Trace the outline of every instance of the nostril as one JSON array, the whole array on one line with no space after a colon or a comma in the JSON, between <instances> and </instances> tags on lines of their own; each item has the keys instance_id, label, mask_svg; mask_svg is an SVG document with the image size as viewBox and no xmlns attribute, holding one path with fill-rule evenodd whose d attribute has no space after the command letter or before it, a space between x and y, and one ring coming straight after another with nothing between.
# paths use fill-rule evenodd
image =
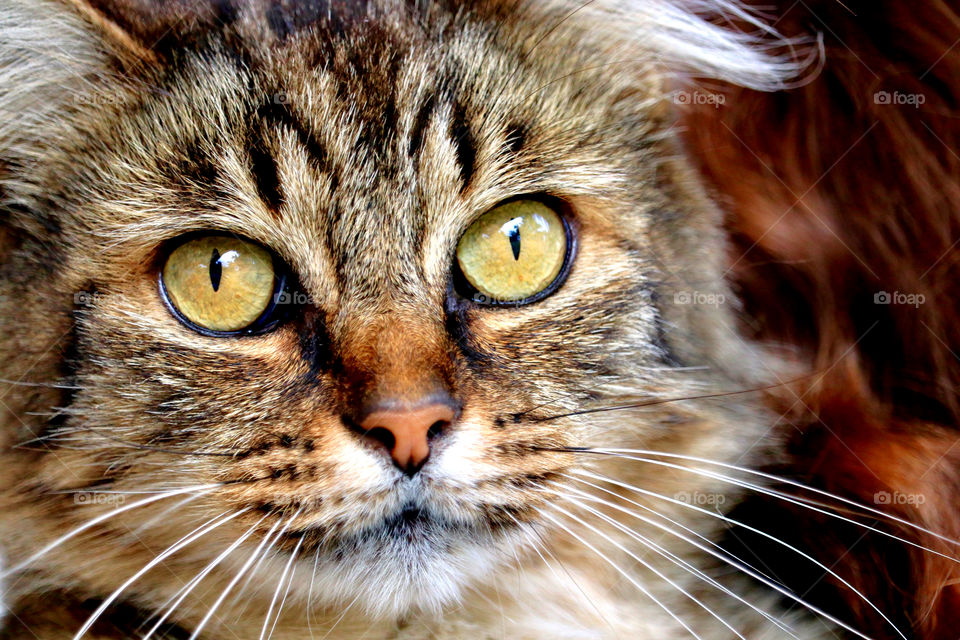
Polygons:
<instances>
[{"instance_id":1,"label":"nostril","mask_svg":"<svg viewBox=\"0 0 960 640\"><path fill-rule=\"evenodd\" d=\"M344 423L367 441L381 444L396 466L409 475L416 473L429 457L433 446L440 436L451 430L459 409L450 402L434 401L409 405L385 402L358 417L343 416Z\"/></svg>"},{"instance_id":2,"label":"nostril","mask_svg":"<svg viewBox=\"0 0 960 640\"><path fill-rule=\"evenodd\" d=\"M364 435L369 438L384 445L387 451L388 452L392 451L396 444L396 438L392 432L386 428L382 427L374 427L374 428L364 431Z\"/></svg>"},{"instance_id":3,"label":"nostril","mask_svg":"<svg viewBox=\"0 0 960 640\"><path fill-rule=\"evenodd\" d=\"M429 427L427 434L428 440L433 440L448 430L451 424L449 420L438 420Z\"/></svg>"}]
</instances>

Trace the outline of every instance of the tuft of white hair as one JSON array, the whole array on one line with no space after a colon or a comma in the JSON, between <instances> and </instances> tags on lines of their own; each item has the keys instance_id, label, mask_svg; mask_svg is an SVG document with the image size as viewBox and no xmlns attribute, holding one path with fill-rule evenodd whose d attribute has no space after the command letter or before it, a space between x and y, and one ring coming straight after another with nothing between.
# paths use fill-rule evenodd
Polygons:
<instances>
[{"instance_id":1,"label":"tuft of white hair","mask_svg":"<svg viewBox=\"0 0 960 640\"><path fill-rule=\"evenodd\" d=\"M779 33L763 14L737 0L549 0L550 9L563 15L562 22L578 22L609 39L648 52L662 69L686 78L719 80L761 91L781 90L804 82L804 76L811 73L823 54L815 37L788 38Z\"/></svg>"}]
</instances>

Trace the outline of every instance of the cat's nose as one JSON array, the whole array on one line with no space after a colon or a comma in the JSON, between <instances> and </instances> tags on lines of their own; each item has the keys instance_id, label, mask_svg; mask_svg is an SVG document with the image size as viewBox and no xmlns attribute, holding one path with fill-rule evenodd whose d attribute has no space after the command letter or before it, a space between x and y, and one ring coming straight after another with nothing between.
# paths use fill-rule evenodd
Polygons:
<instances>
[{"instance_id":1,"label":"cat's nose","mask_svg":"<svg viewBox=\"0 0 960 640\"><path fill-rule=\"evenodd\" d=\"M452 401L432 397L422 402L412 405L384 402L378 403L357 422L360 432L366 437L383 445L393 459L395 465L407 474L412 476L422 467L430 454L431 442L448 430L456 417L457 411Z\"/></svg>"}]
</instances>

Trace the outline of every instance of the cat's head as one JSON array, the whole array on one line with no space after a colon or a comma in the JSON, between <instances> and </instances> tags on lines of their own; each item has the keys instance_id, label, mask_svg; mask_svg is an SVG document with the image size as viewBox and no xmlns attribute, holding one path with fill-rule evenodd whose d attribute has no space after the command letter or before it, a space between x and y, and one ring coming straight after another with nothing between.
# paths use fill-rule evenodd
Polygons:
<instances>
[{"instance_id":1,"label":"cat's head","mask_svg":"<svg viewBox=\"0 0 960 640\"><path fill-rule=\"evenodd\" d=\"M657 402L739 388L733 370L748 353L731 328L732 297L722 283L722 242L715 211L689 174L673 139L669 67L679 62L746 83L773 83L781 69L730 33L661 3L608 3L572 14L568 3L214 3L189 12L173 3L152 18L137 3L64 5L13 1L4 24L2 106L18 113L0 125L3 169L2 378L47 386L6 388L4 505L20 524L2 523L14 565L70 529L119 507L122 511L51 549L43 572L86 593L108 593L162 550L207 522L211 528L166 561L189 579L213 561L210 579L224 586L244 570L268 600L285 566L295 587L329 603L358 601L367 612L396 615L443 607L539 543L574 544L571 496L603 494L591 486L601 475L674 498L678 490L717 491L708 480L667 468L578 452L578 448L628 447L725 459L743 451L764 426L741 403ZM183 585L154 571L130 589L133 600L152 608ZM95 567L77 557L93 547L103 560Z\"/></svg>"}]
</instances>

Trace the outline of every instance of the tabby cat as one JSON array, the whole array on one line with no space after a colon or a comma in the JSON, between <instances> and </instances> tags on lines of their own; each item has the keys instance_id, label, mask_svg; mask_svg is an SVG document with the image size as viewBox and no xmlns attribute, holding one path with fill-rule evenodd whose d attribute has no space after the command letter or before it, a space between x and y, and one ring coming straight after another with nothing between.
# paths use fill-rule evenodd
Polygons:
<instances>
[{"instance_id":1,"label":"tabby cat","mask_svg":"<svg viewBox=\"0 0 960 640\"><path fill-rule=\"evenodd\" d=\"M809 41L787 41L738 3L653 0L348 0L73 0L3 0L0 4L0 323L0 546L4 559L5 639L264 638L833 638L847 626L718 545L744 492L773 491L751 467L778 457L782 439L754 391L781 383L792 374L738 335L735 298L725 283L725 242L718 209L692 172L677 137L675 108L685 95L684 78L715 79L765 91L800 81L818 52Z\"/></svg>"}]
</instances>

